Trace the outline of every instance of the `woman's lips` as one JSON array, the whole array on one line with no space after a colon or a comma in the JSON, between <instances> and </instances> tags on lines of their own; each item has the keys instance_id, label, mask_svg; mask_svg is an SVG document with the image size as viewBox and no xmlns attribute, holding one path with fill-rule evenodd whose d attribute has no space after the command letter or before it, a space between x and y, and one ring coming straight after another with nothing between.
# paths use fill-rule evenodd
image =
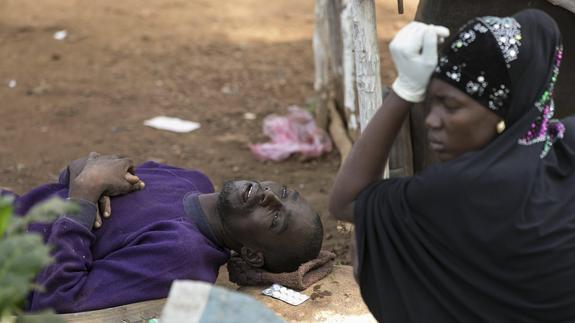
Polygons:
<instances>
[{"instance_id":1,"label":"woman's lips","mask_svg":"<svg viewBox=\"0 0 575 323\"><path fill-rule=\"evenodd\" d=\"M439 152L445 149L443 143L436 141L434 141L430 140L429 143L430 148L434 151Z\"/></svg>"}]
</instances>

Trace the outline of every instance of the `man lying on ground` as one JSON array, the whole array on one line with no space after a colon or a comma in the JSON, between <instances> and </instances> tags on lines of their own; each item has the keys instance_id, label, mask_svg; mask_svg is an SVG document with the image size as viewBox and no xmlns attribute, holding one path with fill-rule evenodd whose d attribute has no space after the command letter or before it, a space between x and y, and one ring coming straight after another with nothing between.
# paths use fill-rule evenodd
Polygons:
<instances>
[{"instance_id":1,"label":"man lying on ground","mask_svg":"<svg viewBox=\"0 0 575 323\"><path fill-rule=\"evenodd\" d=\"M81 211L76 214L64 214L50 225L33 225L30 229L42 233L47 243L52 245L55 262L38 275L36 282L45 287L45 292L35 292L29 296L28 310L34 311L50 307L61 313L84 311L167 297L171 282L176 279L185 279L215 282L219 267L228 261L231 249L238 253L253 267L262 267L271 272L288 272L297 269L298 265L317 257L321 248L323 233L320 217L297 192L274 182L237 181L225 183L221 192L215 192L210 179L198 171L179 168L148 161L135 169L129 159L91 153L89 158L72 162L60 177L59 183L41 186L16 199L18 214L24 214L36 203L55 195L75 201L80 205ZM104 214L103 220L96 214Z\"/></svg>"}]
</instances>

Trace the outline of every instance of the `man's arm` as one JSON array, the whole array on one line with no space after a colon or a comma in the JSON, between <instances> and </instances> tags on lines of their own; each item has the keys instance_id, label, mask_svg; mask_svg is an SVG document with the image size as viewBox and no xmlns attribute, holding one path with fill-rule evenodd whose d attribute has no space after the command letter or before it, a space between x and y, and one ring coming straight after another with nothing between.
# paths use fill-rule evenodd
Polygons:
<instances>
[{"instance_id":1,"label":"man's arm","mask_svg":"<svg viewBox=\"0 0 575 323\"><path fill-rule=\"evenodd\" d=\"M46 243L52 247L53 263L47 267L37 276L36 283L42 286L46 292L33 292L29 309L33 311L40 310L48 307L58 310L63 307L70 306L70 302L77 296L75 290L83 285L93 261L92 257L91 248L95 238L92 229L97 210L94 203L84 200L72 200L80 206L80 210L77 214L63 215L52 224ZM75 296L72 298L65 297L66 294Z\"/></svg>"},{"instance_id":2,"label":"man's arm","mask_svg":"<svg viewBox=\"0 0 575 323\"><path fill-rule=\"evenodd\" d=\"M117 195L127 193L142 188L138 177L125 176L134 165L129 159L104 159L96 154L91 154L86 165L78 175L74 177L70 176L69 199L77 203L80 207L80 212L72 214L64 214L52 224L47 240L53 249L54 263L46 268L38 275L37 283L46 288L46 293L34 293L31 300L30 309L35 310L51 306L57 309L70 307L82 294L82 288L92 267L93 262L91 250L95 237L92 231L97 212L96 203L102 194Z\"/></svg>"},{"instance_id":3,"label":"man's arm","mask_svg":"<svg viewBox=\"0 0 575 323\"><path fill-rule=\"evenodd\" d=\"M394 140L398 133L412 103L423 101L428 82L437 62L437 47L438 37L448 37L449 31L443 27L428 25L416 22L412 22L399 31L390 45L390 51L397 67L398 77L392 86L393 90L387 97L353 147L348 157L337 174L330 197L329 206L330 213L339 220L354 222L354 204L359 194L372 183L381 179L384 167Z\"/></svg>"}]
</instances>

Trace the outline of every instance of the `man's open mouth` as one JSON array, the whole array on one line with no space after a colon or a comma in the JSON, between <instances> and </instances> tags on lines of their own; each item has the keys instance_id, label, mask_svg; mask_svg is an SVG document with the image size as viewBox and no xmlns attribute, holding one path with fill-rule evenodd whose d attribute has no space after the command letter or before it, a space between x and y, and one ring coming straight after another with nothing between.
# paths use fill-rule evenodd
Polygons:
<instances>
[{"instance_id":1,"label":"man's open mouth","mask_svg":"<svg viewBox=\"0 0 575 323\"><path fill-rule=\"evenodd\" d=\"M253 183L248 183L250 184L247 184L243 194L243 201L244 203L248 203L256 194L258 190L258 189L257 185Z\"/></svg>"}]
</instances>

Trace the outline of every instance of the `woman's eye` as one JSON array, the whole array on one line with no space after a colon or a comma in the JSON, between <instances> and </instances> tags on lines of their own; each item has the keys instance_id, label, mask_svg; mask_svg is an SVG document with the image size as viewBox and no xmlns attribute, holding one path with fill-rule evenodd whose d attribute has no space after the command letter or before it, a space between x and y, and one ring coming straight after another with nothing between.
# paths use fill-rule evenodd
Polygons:
<instances>
[{"instance_id":1,"label":"woman's eye","mask_svg":"<svg viewBox=\"0 0 575 323\"><path fill-rule=\"evenodd\" d=\"M459 108L459 106L451 105L449 105L445 104L444 106L448 113L452 113L456 112Z\"/></svg>"},{"instance_id":2,"label":"woman's eye","mask_svg":"<svg viewBox=\"0 0 575 323\"><path fill-rule=\"evenodd\" d=\"M277 226L279 218L279 214L275 213L273 218L271 227L273 228Z\"/></svg>"},{"instance_id":3,"label":"woman's eye","mask_svg":"<svg viewBox=\"0 0 575 323\"><path fill-rule=\"evenodd\" d=\"M450 111L455 110L456 108L455 106L446 104L443 104L446 109Z\"/></svg>"},{"instance_id":4,"label":"woman's eye","mask_svg":"<svg viewBox=\"0 0 575 323\"><path fill-rule=\"evenodd\" d=\"M432 106L434 105L443 107L447 112L452 113L458 110L460 106L455 102L451 99L449 98L437 96L438 97L433 97L431 98L431 102Z\"/></svg>"}]
</instances>

